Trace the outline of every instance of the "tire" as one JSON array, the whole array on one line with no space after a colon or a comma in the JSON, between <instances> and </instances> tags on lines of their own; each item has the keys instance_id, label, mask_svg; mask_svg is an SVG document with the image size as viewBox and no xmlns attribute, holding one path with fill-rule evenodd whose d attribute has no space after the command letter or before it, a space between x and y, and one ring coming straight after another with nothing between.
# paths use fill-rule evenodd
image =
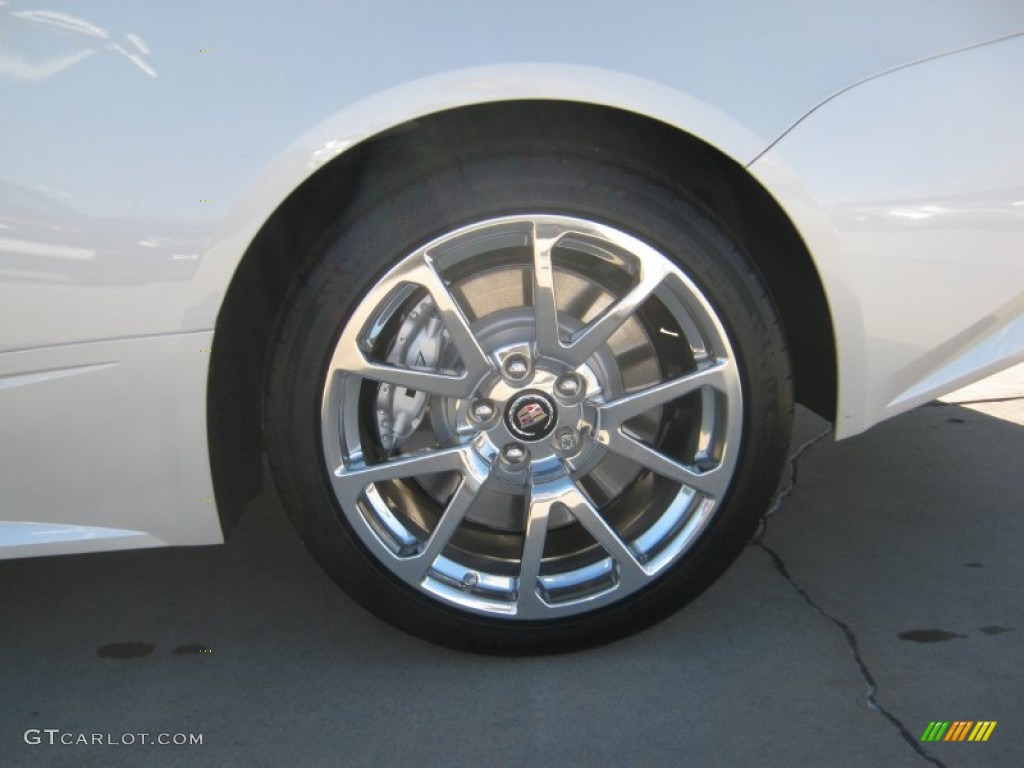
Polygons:
<instances>
[{"instance_id":1,"label":"tire","mask_svg":"<svg viewBox=\"0 0 1024 768\"><path fill-rule=\"evenodd\" d=\"M283 503L310 552L348 594L385 621L429 641L468 651L505 654L558 653L604 643L657 623L702 592L730 565L753 533L775 489L787 449L792 413L791 369L776 312L752 262L712 216L668 181L627 164L574 149L536 144L467 152L362 189L311 255L277 325L266 387L266 449Z\"/></svg>"}]
</instances>

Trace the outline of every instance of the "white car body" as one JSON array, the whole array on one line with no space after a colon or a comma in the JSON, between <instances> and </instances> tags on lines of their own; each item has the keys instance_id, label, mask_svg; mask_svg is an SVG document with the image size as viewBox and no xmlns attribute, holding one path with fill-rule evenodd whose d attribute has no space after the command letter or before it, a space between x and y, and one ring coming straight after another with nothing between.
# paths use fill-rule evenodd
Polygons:
<instances>
[{"instance_id":1,"label":"white car body","mask_svg":"<svg viewBox=\"0 0 1024 768\"><path fill-rule=\"evenodd\" d=\"M0 494L0 558L223 541L208 447L207 388L215 326L231 281L265 222L314 172L377 134L421 117L472 105L518 100L555 100L599 105L648 117L702 140L745 168L776 201L807 246L827 298L836 352L836 436L842 438L1024 358L1024 6L1018 3L876 2L849 4L731 2L600 4L525 0L510 10L455 0L435 3L87 4L0 2Z\"/></svg>"}]
</instances>

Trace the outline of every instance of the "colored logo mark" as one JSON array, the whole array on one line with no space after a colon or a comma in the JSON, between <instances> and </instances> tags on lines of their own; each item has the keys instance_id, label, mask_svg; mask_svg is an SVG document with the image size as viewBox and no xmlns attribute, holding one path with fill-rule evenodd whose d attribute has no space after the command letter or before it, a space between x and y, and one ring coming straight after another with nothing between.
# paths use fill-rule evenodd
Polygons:
<instances>
[{"instance_id":1,"label":"colored logo mark","mask_svg":"<svg viewBox=\"0 0 1024 768\"><path fill-rule=\"evenodd\" d=\"M929 723L921 738L922 742L951 741L961 742L966 741L988 741L998 721L934 721Z\"/></svg>"},{"instance_id":2,"label":"colored logo mark","mask_svg":"<svg viewBox=\"0 0 1024 768\"><path fill-rule=\"evenodd\" d=\"M519 423L522 428L527 428L547 417L547 415L542 407L535 403L530 403L517 411L516 417Z\"/></svg>"}]
</instances>

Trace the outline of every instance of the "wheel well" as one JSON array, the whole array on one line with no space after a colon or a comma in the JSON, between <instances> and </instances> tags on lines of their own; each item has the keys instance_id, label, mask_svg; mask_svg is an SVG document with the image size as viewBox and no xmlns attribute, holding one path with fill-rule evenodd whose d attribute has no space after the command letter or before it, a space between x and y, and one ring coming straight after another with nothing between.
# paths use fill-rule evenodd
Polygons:
<instances>
[{"instance_id":1,"label":"wheel well","mask_svg":"<svg viewBox=\"0 0 1024 768\"><path fill-rule=\"evenodd\" d=\"M805 245L780 207L742 166L689 134L649 118L611 108L567 102L519 101L466 107L421 118L372 137L321 168L292 193L268 219L244 255L228 289L216 323L208 391L208 429L211 466L222 525L227 532L237 520L245 503L262 490L262 392L269 343L292 281L303 269L303 261L358 193L412 179L435 163L448 163L474 147L507 146L527 137L571 147L672 180L709 209L750 252L775 300L791 350L797 400L831 421L836 409L836 362L831 319L820 280Z\"/></svg>"}]
</instances>

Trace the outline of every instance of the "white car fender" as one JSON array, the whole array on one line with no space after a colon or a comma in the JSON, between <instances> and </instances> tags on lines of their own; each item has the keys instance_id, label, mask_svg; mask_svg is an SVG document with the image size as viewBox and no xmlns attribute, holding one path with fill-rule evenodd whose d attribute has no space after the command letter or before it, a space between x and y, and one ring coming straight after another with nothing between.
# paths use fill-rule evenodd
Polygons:
<instances>
[{"instance_id":1,"label":"white car fender","mask_svg":"<svg viewBox=\"0 0 1024 768\"><path fill-rule=\"evenodd\" d=\"M839 394L835 435L841 439L1024 358L1024 164L1006 159L1019 157L1024 121L1024 36L1018 36L900 69L851 88L813 111L749 168L786 211L812 253L830 305L837 343ZM929 308L928 313L911 311L915 305Z\"/></svg>"}]
</instances>

